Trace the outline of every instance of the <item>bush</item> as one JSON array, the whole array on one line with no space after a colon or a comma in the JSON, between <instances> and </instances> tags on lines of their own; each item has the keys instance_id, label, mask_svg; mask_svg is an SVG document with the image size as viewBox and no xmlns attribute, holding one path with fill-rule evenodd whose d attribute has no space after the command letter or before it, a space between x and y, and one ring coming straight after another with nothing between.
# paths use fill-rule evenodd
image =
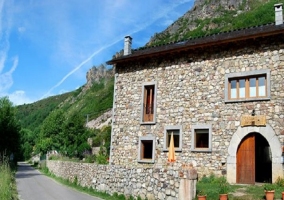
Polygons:
<instances>
[{"instance_id":1,"label":"bush","mask_svg":"<svg viewBox=\"0 0 284 200\"><path fill-rule=\"evenodd\" d=\"M96 158L96 163L99 164L108 164L108 157L102 154L99 154Z\"/></svg>"},{"instance_id":2,"label":"bush","mask_svg":"<svg viewBox=\"0 0 284 200\"><path fill-rule=\"evenodd\" d=\"M264 185L264 190L267 191L272 191L276 189L276 185L275 184L267 183L265 184Z\"/></svg>"},{"instance_id":3,"label":"bush","mask_svg":"<svg viewBox=\"0 0 284 200\"><path fill-rule=\"evenodd\" d=\"M228 194L229 190L229 185L225 177L221 177L219 180L219 194Z\"/></svg>"},{"instance_id":4,"label":"bush","mask_svg":"<svg viewBox=\"0 0 284 200\"><path fill-rule=\"evenodd\" d=\"M276 181L275 182L276 185L280 187L284 187L284 178L278 177Z\"/></svg>"},{"instance_id":5,"label":"bush","mask_svg":"<svg viewBox=\"0 0 284 200\"><path fill-rule=\"evenodd\" d=\"M86 155L84 162L87 163L94 163L96 160L96 155L88 155L87 157Z\"/></svg>"}]
</instances>

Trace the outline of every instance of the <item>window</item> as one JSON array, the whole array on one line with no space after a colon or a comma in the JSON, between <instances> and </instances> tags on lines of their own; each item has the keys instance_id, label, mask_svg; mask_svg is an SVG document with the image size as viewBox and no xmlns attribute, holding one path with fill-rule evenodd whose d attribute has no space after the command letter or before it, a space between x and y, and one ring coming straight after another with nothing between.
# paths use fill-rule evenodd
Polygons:
<instances>
[{"instance_id":1,"label":"window","mask_svg":"<svg viewBox=\"0 0 284 200\"><path fill-rule=\"evenodd\" d=\"M226 102L235 101L239 101L262 100L269 100L270 98L270 71L268 70L257 70L259 71L244 72L238 73L226 74L225 79L225 100Z\"/></svg>"},{"instance_id":2,"label":"window","mask_svg":"<svg viewBox=\"0 0 284 200\"><path fill-rule=\"evenodd\" d=\"M146 124L151 124L155 123L156 113L156 95L157 91L156 82L151 82L143 84L142 89L142 95L143 99L141 109L141 123Z\"/></svg>"},{"instance_id":3,"label":"window","mask_svg":"<svg viewBox=\"0 0 284 200\"><path fill-rule=\"evenodd\" d=\"M192 143L191 150L194 151L211 151L212 149L211 145L212 135L212 126L210 125L193 125L192 128Z\"/></svg>"},{"instance_id":4,"label":"window","mask_svg":"<svg viewBox=\"0 0 284 200\"><path fill-rule=\"evenodd\" d=\"M155 143L155 137L150 135L146 136L143 136L139 138L139 142L138 157L138 162L150 163L154 163Z\"/></svg>"},{"instance_id":5,"label":"window","mask_svg":"<svg viewBox=\"0 0 284 200\"><path fill-rule=\"evenodd\" d=\"M175 151L181 151L182 149L182 126L166 126L164 132L164 143L163 147L164 151L168 151L168 150L170 143L171 135L173 132L173 135Z\"/></svg>"}]
</instances>

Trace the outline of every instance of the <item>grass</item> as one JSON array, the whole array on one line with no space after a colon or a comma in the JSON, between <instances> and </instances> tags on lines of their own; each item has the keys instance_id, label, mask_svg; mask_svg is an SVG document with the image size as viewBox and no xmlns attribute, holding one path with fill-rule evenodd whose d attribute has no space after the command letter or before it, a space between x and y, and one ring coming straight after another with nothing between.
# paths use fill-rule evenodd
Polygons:
<instances>
[{"instance_id":1,"label":"grass","mask_svg":"<svg viewBox=\"0 0 284 200\"><path fill-rule=\"evenodd\" d=\"M1 200L14 200L18 199L17 194L16 184L15 179L15 170L11 169L10 165L7 158L3 156L2 157L0 156L0 197Z\"/></svg>"},{"instance_id":2,"label":"grass","mask_svg":"<svg viewBox=\"0 0 284 200\"><path fill-rule=\"evenodd\" d=\"M256 184L257 185L229 185L228 191L228 195L230 200L265 200L264 185L260 185ZM198 181L197 186L197 192L200 191L205 194L207 195L207 200L214 200L219 199L219 195L220 185L225 177L217 177L213 175L212 175L208 177L203 177L202 179ZM275 199L280 199L282 198L282 194L280 193L284 191L284 179L280 178L278 178L275 184L270 184L272 185L276 188L275 191ZM241 194L241 196L237 196L237 192Z\"/></svg>"}]
</instances>

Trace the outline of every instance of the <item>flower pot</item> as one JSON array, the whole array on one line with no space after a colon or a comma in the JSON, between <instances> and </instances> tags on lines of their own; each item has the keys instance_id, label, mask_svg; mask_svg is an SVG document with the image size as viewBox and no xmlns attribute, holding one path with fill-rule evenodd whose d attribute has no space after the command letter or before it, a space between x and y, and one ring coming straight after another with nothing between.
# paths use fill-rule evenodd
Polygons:
<instances>
[{"instance_id":1,"label":"flower pot","mask_svg":"<svg viewBox=\"0 0 284 200\"><path fill-rule=\"evenodd\" d=\"M206 200L206 195L198 195L197 198L198 196L198 200Z\"/></svg>"},{"instance_id":2,"label":"flower pot","mask_svg":"<svg viewBox=\"0 0 284 200\"><path fill-rule=\"evenodd\" d=\"M284 192L282 192L282 200L284 200Z\"/></svg>"},{"instance_id":3,"label":"flower pot","mask_svg":"<svg viewBox=\"0 0 284 200\"><path fill-rule=\"evenodd\" d=\"M228 198L228 194L219 194L219 199L222 200L227 200Z\"/></svg>"},{"instance_id":4,"label":"flower pot","mask_svg":"<svg viewBox=\"0 0 284 200\"><path fill-rule=\"evenodd\" d=\"M274 198L274 192L276 191L273 190L271 191L265 191L266 196L266 200L273 200Z\"/></svg>"}]
</instances>

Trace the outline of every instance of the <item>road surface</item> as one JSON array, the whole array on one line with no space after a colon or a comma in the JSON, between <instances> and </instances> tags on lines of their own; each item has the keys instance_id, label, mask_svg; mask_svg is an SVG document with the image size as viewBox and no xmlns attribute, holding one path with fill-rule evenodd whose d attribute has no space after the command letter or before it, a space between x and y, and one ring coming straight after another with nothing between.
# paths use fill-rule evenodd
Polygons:
<instances>
[{"instance_id":1,"label":"road surface","mask_svg":"<svg viewBox=\"0 0 284 200\"><path fill-rule=\"evenodd\" d=\"M52 179L42 174L37 170L33 169L29 164L22 162L18 162L18 170L16 174L16 178L17 188L20 200L100 200L100 198L94 197L87 194L81 193L75 190L65 186L58 183Z\"/></svg>"}]
</instances>

